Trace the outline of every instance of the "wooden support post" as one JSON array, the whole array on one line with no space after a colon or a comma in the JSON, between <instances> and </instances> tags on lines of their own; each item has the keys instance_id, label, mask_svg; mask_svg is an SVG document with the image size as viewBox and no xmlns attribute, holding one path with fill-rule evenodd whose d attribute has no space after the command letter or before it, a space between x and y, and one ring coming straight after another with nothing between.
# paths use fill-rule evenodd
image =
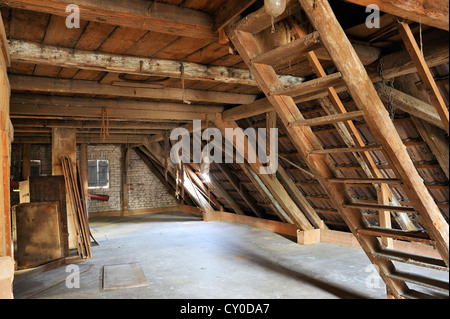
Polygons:
<instances>
[{"instance_id":1,"label":"wooden support post","mask_svg":"<svg viewBox=\"0 0 450 319\"><path fill-rule=\"evenodd\" d=\"M27 143L25 144L23 144L22 155L22 179L25 180L29 179L31 170L31 144Z\"/></svg>"},{"instance_id":2,"label":"wooden support post","mask_svg":"<svg viewBox=\"0 0 450 319\"><path fill-rule=\"evenodd\" d=\"M72 165L72 171L76 172L76 129L68 128L52 128L52 175L56 176L60 176L64 175L63 169L61 161L61 157L67 157L71 159ZM72 211L69 200L67 191L66 189L67 205L66 209L67 213L68 229L69 236L68 240L69 244L69 249L77 248L77 242L76 231L72 216Z\"/></svg>"},{"instance_id":3,"label":"wooden support post","mask_svg":"<svg viewBox=\"0 0 450 319\"><path fill-rule=\"evenodd\" d=\"M1 15L0 16L0 138L1 142L0 155L0 208L0 256L12 256L13 252L11 240L11 222L10 199L10 153L11 141L13 137L12 130L12 126L10 120L10 86L7 73L7 69L10 65L9 47L7 41L6 34Z\"/></svg>"},{"instance_id":4,"label":"wooden support post","mask_svg":"<svg viewBox=\"0 0 450 319\"><path fill-rule=\"evenodd\" d=\"M88 198L88 169L87 144L84 143L80 145L80 153L81 151L80 158L80 168L81 172L80 173L82 177L84 194L86 199Z\"/></svg>"},{"instance_id":5,"label":"wooden support post","mask_svg":"<svg viewBox=\"0 0 450 319\"><path fill-rule=\"evenodd\" d=\"M448 108L438 88L429 68L408 24L404 22L399 22L398 28L407 50L415 64L422 80L429 93L431 102L435 106L438 113L441 118L445 130L449 133L449 113Z\"/></svg>"},{"instance_id":6,"label":"wooden support post","mask_svg":"<svg viewBox=\"0 0 450 319\"><path fill-rule=\"evenodd\" d=\"M131 153L131 149L128 145L124 145L122 155L123 153L122 170L122 215L125 216L128 211L129 197L129 180L128 182L129 176L129 172Z\"/></svg>"}]
</instances>

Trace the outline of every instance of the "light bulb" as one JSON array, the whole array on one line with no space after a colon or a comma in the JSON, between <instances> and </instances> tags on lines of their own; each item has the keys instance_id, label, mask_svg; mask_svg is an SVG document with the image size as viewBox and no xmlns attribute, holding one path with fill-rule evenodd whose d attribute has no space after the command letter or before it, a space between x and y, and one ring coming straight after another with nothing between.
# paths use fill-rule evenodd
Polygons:
<instances>
[{"instance_id":1,"label":"light bulb","mask_svg":"<svg viewBox=\"0 0 450 319\"><path fill-rule=\"evenodd\" d=\"M285 11L286 7L286 0L264 0L264 6L267 13L273 17L277 17L283 13Z\"/></svg>"}]
</instances>

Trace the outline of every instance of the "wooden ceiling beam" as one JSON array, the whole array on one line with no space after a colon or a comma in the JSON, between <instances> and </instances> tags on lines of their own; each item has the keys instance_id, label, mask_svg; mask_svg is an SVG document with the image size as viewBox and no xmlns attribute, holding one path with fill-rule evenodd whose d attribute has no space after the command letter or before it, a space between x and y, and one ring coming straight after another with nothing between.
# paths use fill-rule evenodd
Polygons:
<instances>
[{"instance_id":1,"label":"wooden ceiling beam","mask_svg":"<svg viewBox=\"0 0 450 319\"><path fill-rule=\"evenodd\" d=\"M257 86L255 79L248 70L231 68L218 66L208 66L190 62L184 62L160 59L156 59L122 55L72 49L40 44L19 40L11 40L9 43L11 59L12 62L22 62L43 65L50 65L62 67L75 68L104 72L103 71L148 76L163 76L188 80L207 81L219 82L231 84L239 84L253 86ZM280 80L287 85L293 85L302 82L303 78L281 75Z\"/></svg>"},{"instance_id":2,"label":"wooden ceiling beam","mask_svg":"<svg viewBox=\"0 0 450 319\"><path fill-rule=\"evenodd\" d=\"M108 137L104 139L99 135L95 136L77 136L76 143L79 144L129 144L142 145L146 144L148 139L142 136L131 136L126 135L120 136ZM13 143L16 144L52 144L52 136L15 136Z\"/></svg>"},{"instance_id":3,"label":"wooden ceiling beam","mask_svg":"<svg viewBox=\"0 0 450 319\"><path fill-rule=\"evenodd\" d=\"M218 38L218 34L213 29L213 20L209 14L191 9L154 1L140 0L127 1L117 0L102 1L92 0L75 1L80 10L80 19L85 20L99 22L119 26L152 31L156 32L210 40L215 42ZM66 7L73 2L65 0L3 0L1 1L11 7L52 14L67 17L71 14L66 12Z\"/></svg>"},{"instance_id":4,"label":"wooden ceiling beam","mask_svg":"<svg viewBox=\"0 0 450 319\"><path fill-rule=\"evenodd\" d=\"M65 118L78 117L94 118L98 120L102 119L102 115L105 111L108 119L114 119L140 121L149 120L174 120L181 121L206 120L207 116L216 112L220 112L224 109L220 107L197 106L182 104L149 102L109 99L68 98L64 97L60 97L19 95L13 95L11 99L11 108L10 110L11 118L28 116L53 117L57 116Z\"/></svg>"},{"instance_id":5,"label":"wooden ceiling beam","mask_svg":"<svg viewBox=\"0 0 450 319\"><path fill-rule=\"evenodd\" d=\"M421 0L409 1L387 0L347 0L345 1L364 6L377 5L381 11L410 20L421 23L441 29L449 31L449 0Z\"/></svg>"},{"instance_id":6,"label":"wooden ceiling beam","mask_svg":"<svg viewBox=\"0 0 450 319\"><path fill-rule=\"evenodd\" d=\"M251 103L256 99L256 95L242 94L221 92L172 88L160 87L162 88L154 88L132 87L116 85L102 84L94 81L59 79L30 76L17 75L11 74L9 77L12 91L26 91L36 93L59 93L82 94L132 98L142 98L168 100L178 100L180 101L187 100L191 102L201 102L227 104L247 104Z\"/></svg>"},{"instance_id":7,"label":"wooden ceiling beam","mask_svg":"<svg viewBox=\"0 0 450 319\"><path fill-rule=\"evenodd\" d=\"M75 120L53 120L51 119L47 120L16 118L11 120L15 129L23 127L30 128L54 128L52 127L66 128L97 129L102 127L102 121L95 119L89 121ZM158 122L133 122L111 121L109 123L109 129L134 130L169 130L174 129L183 125L182 123Z\"/></svg>"}]
</instances>

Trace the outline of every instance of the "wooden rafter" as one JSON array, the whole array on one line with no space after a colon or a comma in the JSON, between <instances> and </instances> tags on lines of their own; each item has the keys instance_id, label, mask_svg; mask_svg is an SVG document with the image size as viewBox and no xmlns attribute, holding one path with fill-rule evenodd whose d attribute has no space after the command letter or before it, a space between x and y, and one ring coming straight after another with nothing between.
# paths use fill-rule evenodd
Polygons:
<instances>
[{"instance_id":1,"label":"wooden rafter","mask_svg":"<svg viewBox=\"0 0 450 319\"><path fill-rule=\"evenodd\" d=\"M449 111L447 106L443 99L443 98L427 64L410 28L408 24L404 22L399 22L398 27L399 31L407 50L409 53L425 86L428 90L432 104L434 105L441 119L445 130L449 133ZM448 9L448 1L447 3L447 11ZM447 17L447 24L448 22L448 15Z\"/></svg>"}]
</instances>

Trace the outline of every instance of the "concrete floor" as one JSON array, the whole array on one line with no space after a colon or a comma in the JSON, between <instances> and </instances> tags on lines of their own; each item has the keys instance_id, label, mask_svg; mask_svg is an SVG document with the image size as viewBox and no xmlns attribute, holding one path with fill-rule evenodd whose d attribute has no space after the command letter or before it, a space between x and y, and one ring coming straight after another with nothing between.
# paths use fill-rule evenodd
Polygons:
<instances>
[{"instance_id":1,"label":"concrete floor","mask_svg":"<svg viewBox=\"0 0 450 319\"><path fill-rule=\"evenodd\" d=\"M98 218L91 221L91 230L99 245L92 247L93 258L78 264L80 272L80 287L68 289L65 281L70 272L66 272L66 265L19 281L14 284L15 298L72 299L104 299L265 299L330 299L365 298L382 299L386 297L384 284L377 274L373 272L370 262L362 250L323 243L306 246L297 245L293 240L276 234L244 225L221 222L203 222L200 218L182 213L173 213L142 216ZM139 262L148 282L148 287L132 288L106 291L102 289L103 267L107 265L127 264ZM366 284L378 283L378 287L370 287Z\"/></svg>"}]
</instances>

